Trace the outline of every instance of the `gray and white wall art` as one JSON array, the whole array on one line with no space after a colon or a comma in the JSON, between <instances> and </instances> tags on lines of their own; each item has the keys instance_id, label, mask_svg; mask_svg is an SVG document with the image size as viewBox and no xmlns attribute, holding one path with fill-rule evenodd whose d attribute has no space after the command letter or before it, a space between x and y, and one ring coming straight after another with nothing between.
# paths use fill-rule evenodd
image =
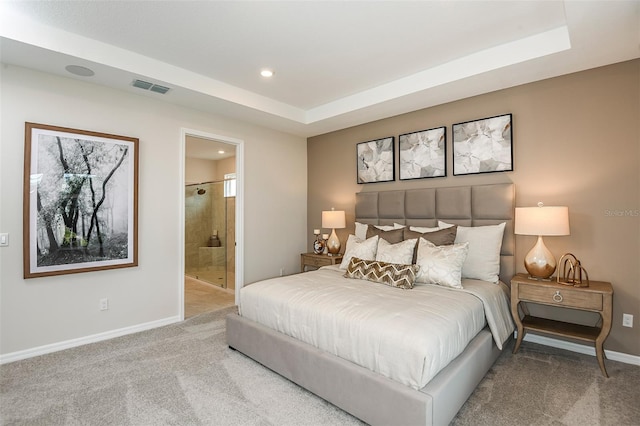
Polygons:
<instances>
[{"instance_id":1,"label":"gray and white wall art","mask_svg":"<svg viewBox=\"0 0 640 426\"><path fill-rule=\"evenodd\" d=\"M512 113L478 120L470 121L453 125L453 175L459 175L493 172L508 171L513 171L512 126Z\"/></svg>"},{"instance_id":2,"label":"gray and white wall art","mask_svg":"<svg viewBox=\"0 0 640 426\"><path fill-rule=\"evenodd\" d=\"M446 126L437 128L404 134L399 136L400 166L400 180L439 177L446 176Z\"/></svg>"},{"instance_id":3,"label":"gray and white wall art","mask_svg":"<svg viewBox=\"0 0 640 426\"><path fill-rule=\"evenodd\" d=\"M380 139L357 144L357 184L393 181L395 179L394 160L394 137L388 137Z\"/></svg>"}]
</instances>

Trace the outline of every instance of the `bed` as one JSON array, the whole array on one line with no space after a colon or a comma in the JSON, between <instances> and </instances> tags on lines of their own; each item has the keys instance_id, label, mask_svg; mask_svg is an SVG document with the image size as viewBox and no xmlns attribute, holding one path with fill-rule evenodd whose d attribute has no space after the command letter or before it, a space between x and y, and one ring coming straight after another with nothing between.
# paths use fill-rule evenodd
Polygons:
<instances>
[{"instance_id":1,"label":"bed","mask_svg":"<svg viewBox=\"0 0 640 426\"><path fill-rule=\"evenodd\" d=\"M332 308L347 310L366 319L367 328L380 329L370 319L377 318L421 324L408 309L403 309L401 318L378 308L376 298L388 299L417 298L424 292L424 306L439 292L446 296L455 289L427 285L405 290L343 278L344 270L329 266L320 270L249 285L241 291L240 315L232 314L227 317L227 337L228 345L371 425L439 425L448 424L498 357L512 332L512 322L493 318L494 314L482 317L487 308L484 300L480 303L471 300L478 295L460 295L475 292L475 282L462 280L464 290L455 293L456 300L469 298L471 304L480 305L480 320L475 310L475 330L467 332L469 326L458 326L459 335L469 334L438 362L445 365L425 365L417 372L409 372L408 368L392 371L398 364L402 367L411 362L388 360L410 352L398 342L389 343L394 336L380 331L379 341L361 335L364 326L341 320L343 313ZM458 236L462 230L472 236L479 230L503 224L498 258L500 282L508 283L514 272L514 237L513 232L514 184L497 184L375 192L356 193L356 222L387 229L415 227L440 228L446 223L458 225ZM312 295L326 304L315 311L313 305L305 305L305 295ZM266 298L258 293L271 286L278 292L267 305ZM334 290L354 292L355 301L341 294L332 294ZM476 284L478 289L502 287L497 281L488 287L485 282ZM346 323L347 331L330 328L340 322ZM355 305L374 308L373 312L357 311ZM347 340L347 349L336 346L338 340ZM311 326L305 325L304 316L312 318ZM330 312L329 317L322 319L318 312ZM268 305L266 311L255 306ZM420 346L438 346L427 342ZM408 359L419 358L409 354ZM349 339L339 339L346 334Z\"/></svg>"}]
</instances>

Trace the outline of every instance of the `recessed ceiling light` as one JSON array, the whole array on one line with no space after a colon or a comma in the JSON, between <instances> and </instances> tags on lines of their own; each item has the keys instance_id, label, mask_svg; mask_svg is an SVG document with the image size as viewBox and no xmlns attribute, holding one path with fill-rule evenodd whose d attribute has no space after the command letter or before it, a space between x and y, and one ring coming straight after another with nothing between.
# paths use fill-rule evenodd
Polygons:
<instances>
[{"instance_id":1,"label":"recessed ceiling light","mask_svg":"<svg viewBox=\"0 0 640 426\"><path fill-rule=\"evenodd\" d=\"M226 152L224 150L220 150L219 149L218 154L223 154Z\"/></svg>"},{"instance_id":2,"label":"recessed ceiling light","mask_svg":"<svg viewBox=\"0 0 640 426\"><path fill-rule=\"evenodd\" d=\"M275 74L274 73L272 70L266 69L262 69L260 73L262 77L271 77Z\"/></svg>"},{"instance_id":3,"label":"recessed ceiling light","mask_svg":"<svg viewBox=\"0 0 640 426\"><path fill-rule=\"evenodd\" d=\"M69 72L69 73L80 76L86 77L90 77L94 75L94 71L86 67L81 66L77 65L69 65L64 68Z\"/></svg>"}]
</instances>

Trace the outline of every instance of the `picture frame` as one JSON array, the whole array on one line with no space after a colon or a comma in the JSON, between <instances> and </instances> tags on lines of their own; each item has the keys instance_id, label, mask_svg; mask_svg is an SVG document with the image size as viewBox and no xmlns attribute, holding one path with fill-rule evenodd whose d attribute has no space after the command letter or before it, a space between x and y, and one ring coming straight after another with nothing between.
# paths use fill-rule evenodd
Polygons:
<instances>
[{"instance_id":1,"label":"picture frame","mask_svg":"<svg viewBox=\"0 0 640 426\"><path fill-rule=\"evenodd\" d=\"M460 123L452 125L453 141L453 175L461 175L485 173L513 171L513 126L512 113Z\"/></svg>"},{"instance_id":2,"label":"picture frame","mask_svg":"<svg viewBox=\"0 0 640 426\"><path fill-rule=\"evenodd\" d=\"M395 181L395 137L392 136L370 141L358 143L356 147L357 161L357 183L360 184Z\"/></svg>"},{"instance_id":3,"label":"picture frame","mask_svg":"<svg viewBox=\"0 0 640 426\"><path fill-rule=\"evenodd\" d=\"M399 136L399 180L405 180L441 177L445 177L447 173L446 166L446 126L440 127L403 134Z\"/></svg>"},{"instance_id":4,"label":"picture frame","mask_svg":"<svg viewBox=\"0 0 640 426\"><path fill-rule=\"evenodd\" d=\"M23 196L23 278L32 278L138 266L138 138L25 122L25 137Z\"/></svg>"}]
</instances>

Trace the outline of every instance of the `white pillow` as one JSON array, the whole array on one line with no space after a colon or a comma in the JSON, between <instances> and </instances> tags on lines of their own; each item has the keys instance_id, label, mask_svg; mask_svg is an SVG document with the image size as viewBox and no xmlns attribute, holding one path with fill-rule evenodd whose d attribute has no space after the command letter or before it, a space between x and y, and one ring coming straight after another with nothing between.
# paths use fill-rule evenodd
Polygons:
<instances>
[{"instance_id":1,"label":"white pillow","mask_svg":"<svg viewBox=\"0 0 640 426\"><path fill-rule=\"evenodd\" d=\"M345 253L342 261L340 265L341 270L347 268L352 257L356 257L365 260L375 260L376 257L377 247L379 237L377 235L366 240L362 240L354 235L349 235L346 245Z\"/></svg>"},{"instance_id":2,"label":"white pillow","mask_svg":"<svg viewBox=\"0 0 640 426\"><path fill-rule=\"evenodd\" d=\"M359 222L355 222L355 236L362 240L366 240L366 234L368 226L369 225L365 224Z\"/></svg>"},{"instance_id":3,"label":"white pillow","mask_svg":"<svg viewBox=\"0 0 640 426\"><path fill-rule=\"evenodd\" d=\"M376 258L375 260L390 263L408 265L412 264L414 250L415 250L417 239L409 239L395 244L391 244L384 239L380 238L378 242Z\"/></svg>"},{"instance_id":4,"label":"white pillow","mask_svg":"<svg viewBox=\"0 0 640 426\"><path fill-rule=\"evenodd\" d=\"M497 225L493 225L473 227L458 226L456 236L454 243L458 243L469 242L469 251L462 270L462 277L482 280L495 283L499 281L500 263L500 254L505 224L504 222ZM444 227L450 224L439 221L439 226Z\"/></svg>"},{"instance_id":5,"label":"white pillow","mask_svg":"<svg viewBox=\"0 0 640 426\"><path fill-rule=\"evenodd\" d=\"M418 232L421 233L434 232L439 230L442 228L436 227L417 227L411 226L408 228L412 231Z\"/></svg>"},{"instance_id":6,"label":"white pillow","mask_svg":"<svg viewBox=\"0 0 640 426\"><path fill-rule=\"evenodd\" d=\"M418 283L430 283L455 288L463 288L461 282L463 264L467 256L469 247L469 243L458 244L442 246L437 246L421 237L418 243L418 247L416 264L419 268L415 282Z\"/></svg>"},{"instance_id":7,"label":"white pillow","mask_svg":"<svg viewBox=\"0 0 640 426\"><path fill-rule=\"evenodd\" d=\"M355 222L355 236L362 240L366 240L366 236L368 227L368 225L363 223ZM395 229L400 229L405 226L398 224L394 223L394 225L373 225L377 228L384 231L387 231Z\"/></svg>"}]
</instances>

